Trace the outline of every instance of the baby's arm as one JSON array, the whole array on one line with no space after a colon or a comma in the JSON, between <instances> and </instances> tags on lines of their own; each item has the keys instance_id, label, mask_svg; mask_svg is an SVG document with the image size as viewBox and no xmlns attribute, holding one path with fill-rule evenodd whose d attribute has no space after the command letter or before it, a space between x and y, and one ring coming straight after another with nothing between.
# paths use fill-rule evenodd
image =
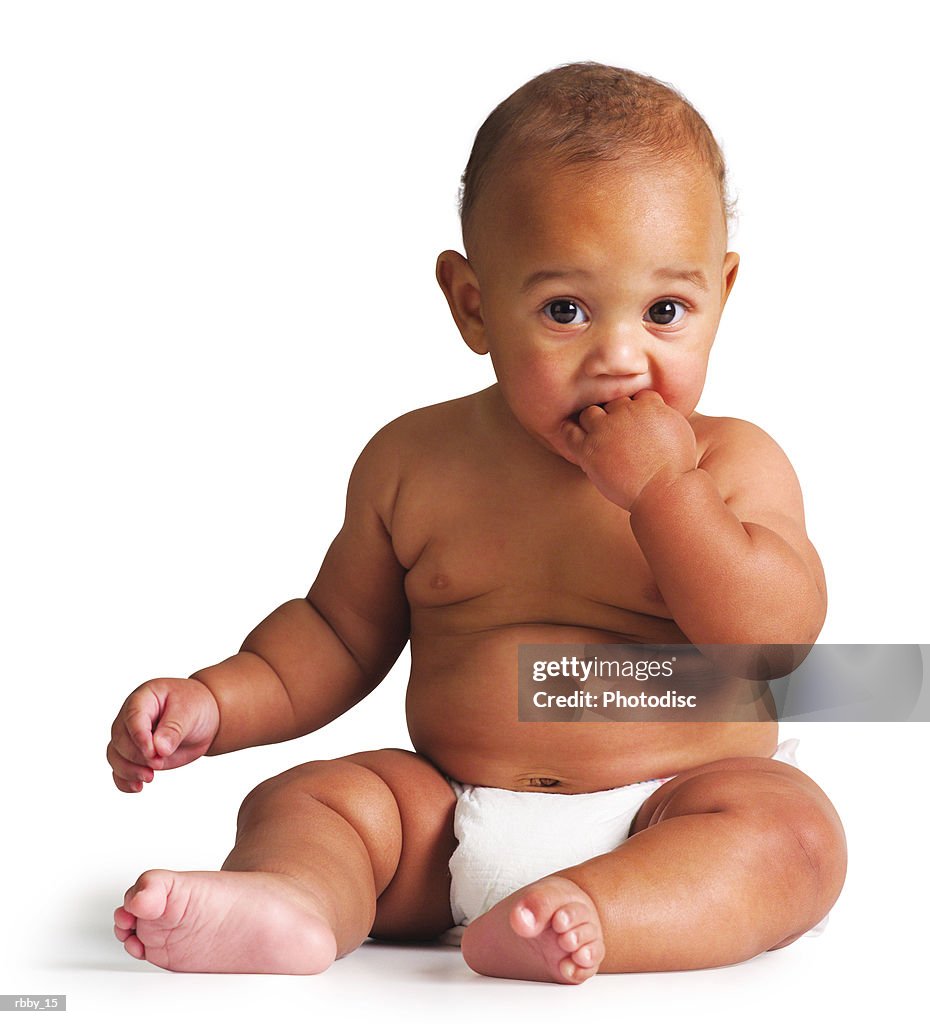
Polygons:
<instances>
[{"instance_id":1,"label":"baby's arm","mask_svg":"<svg viewBox=\"0 0 930 1024\"><path fill-rule=\"evenodd\" d=\"M631 512L631 526L670 612L689 639L702 644L809 644L815 641L825 620L826 590L821 562L806 533L800 487L788 459L771 438L748 422L729 421L726 436L706 453L697 469L644 489Z\"/></svg>"},{"instance_id":2,"label":"baby's arm","mask_svg":"<svg viewBox=\"0 0 930 1024\"><path fill-rule=\"evenodd\" d=\"M403 587L404 571L394 554L387 526L397 486L396 462L388 431L384 431L370 443L356 465L350 480L345 522L326 555L317 578L306 598L289 601L274 611L251 632L237 654L216 665L198 671L188 680L155 678L131 693L115 722L108 754L118 788L135 792L159 770L185 764L204 753L213 754L290 739L318 729L356 704L380 682L403 648L409 634L409 612Z\"/></svg>"},{"instance_id":3,"label":"baby's arm","mask_svg":"<svg viewBox=\"0 0 930 1024\"><path fill-rule=\"evenodd\" d=\"M580 428L565 428L579 464L607 497L631 511L631 527L669 611L689 640L701 644L805 644L814 642L825 618L826 594L821 563L806 534L800 488L790 463L774 441L758 428L739 420L716 421L714 435L698 467L694 434L688 421L652 392L642 392L635 397L583 412Z\"/></svg>"}]
</instances>

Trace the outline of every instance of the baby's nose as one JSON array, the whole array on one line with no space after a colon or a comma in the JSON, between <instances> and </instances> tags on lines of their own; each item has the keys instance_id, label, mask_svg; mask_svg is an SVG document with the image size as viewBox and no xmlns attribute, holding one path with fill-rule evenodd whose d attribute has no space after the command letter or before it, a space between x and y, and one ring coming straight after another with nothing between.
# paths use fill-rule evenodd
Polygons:
<instances>
[{"instance_id":1,"label":"baby's nose","mask_svg":"<svg viewBox=\"0 0 930 1024\"><path fill-rule=\"evenodd\" d=\"M585 368L590 376L606 375L633 375L645 373L648 368L648 360L644 347L625 330L621 328L592 340L593 344L586 358Z\"/></svg>"}]
</instances>

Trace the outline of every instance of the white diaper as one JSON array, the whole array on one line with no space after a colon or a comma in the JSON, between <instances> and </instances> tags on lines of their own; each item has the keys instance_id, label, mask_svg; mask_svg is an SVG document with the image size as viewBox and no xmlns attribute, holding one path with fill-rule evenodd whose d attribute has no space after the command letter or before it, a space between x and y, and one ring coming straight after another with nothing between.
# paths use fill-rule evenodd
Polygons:
<instances>
[{"instance_id":1,"label":"white diaper","mask_svg":"<svg viewBox=\"0 0 930 1024\"><path fill-rule=\"evenodd\" d=\"M456 927L444 934L443 941L457 945L465 927L513 892L534 881L613 850L626 840L639 807L668 779L660 778L609 790L578 794L538 793L465 785L449 780L457 798L454 819L454 833L459 843L449 862L451 877L450 902ZM791 739L780 743L772 758L796 766L795 752L799 741ZM808 934L819 933L826 924L825 920Z\"/></svg>"},{"instance_id":2,"label":"white diaper","mask_svg":"<svg viewBox=\"0 0 930 1024\"><path fill-rule=\"evenodd\" d=\"M450 898L455 925L466 926L518 889L538 879L615 849L627 838L636 813L646 799L667 780L659 779L599 792L575 794L534 793L451 783L457 797L453 828L459 843L450 860L451 884Z\"/></svg>"}]
</instances>

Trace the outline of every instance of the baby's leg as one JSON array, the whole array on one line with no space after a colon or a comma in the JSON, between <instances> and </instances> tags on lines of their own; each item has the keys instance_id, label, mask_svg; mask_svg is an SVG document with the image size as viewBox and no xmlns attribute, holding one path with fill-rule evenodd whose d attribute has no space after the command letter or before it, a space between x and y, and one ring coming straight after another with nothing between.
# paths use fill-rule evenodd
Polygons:
<instances>
[{"instance_id":1,"label":"baby's leg","mask_svg":"<svg viewBox=\"0 0 930 1024\"><path fill-rule=\"evenodd\" d=\"M455 844L452 829L454 795L445 779L425 760L406 751L384 750L300 766L263 783L247 797L240 812L236 844L220 872L147 871L127 893L124 905L115 912L116 933L130 954L174 971L316 974L372 934L384 938L432 938L453 925L450 911L448 862Z\"/></svg>"},{"instance_id":2,"label":"baby's leg","mask_svg":"<svg viewBox=\"0 0 930 1024\"><path fill-rule=\"evenodd\" d=\"M473 970L493 976L578 983L598 972L618 972L684 970L736 963L792 942L824 917L837 898L845 876L846 857L844 832L834 809L822 791L798 769L766 759L742 758L719 761L681 774L652 794L638 814L629 839L614 851L530 885L502 901L464 931L462 953Z\"/></svg>"}]
</instances>

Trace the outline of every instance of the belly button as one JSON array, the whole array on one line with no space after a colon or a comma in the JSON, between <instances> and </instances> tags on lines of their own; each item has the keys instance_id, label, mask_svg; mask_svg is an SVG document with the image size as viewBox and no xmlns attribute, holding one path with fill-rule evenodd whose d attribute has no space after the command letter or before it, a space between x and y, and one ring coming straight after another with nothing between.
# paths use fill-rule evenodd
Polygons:
<instances>
[{"instance_id":1,"label":"belly button","mask_svg":"<svg viewBox=\"0 0 930 1024\"><path fill-rule=\"evenodd\" d=\"M533 777L528 780L528 784L532 787L539 788L550 788L558 786L560 783L558 779L546 777Z\"/></svg>"},{"instance_id":2,"label":"belly button","mask_svg":"<svg viewBox=\"0 0 930 1024\"><path fill-rule=\"evenodd\" d=\"M431 587L435 589L442 590L447 588L449 584L448 577L442 574L435 574L431 581Z\"/></svg>"}]
</instances>

